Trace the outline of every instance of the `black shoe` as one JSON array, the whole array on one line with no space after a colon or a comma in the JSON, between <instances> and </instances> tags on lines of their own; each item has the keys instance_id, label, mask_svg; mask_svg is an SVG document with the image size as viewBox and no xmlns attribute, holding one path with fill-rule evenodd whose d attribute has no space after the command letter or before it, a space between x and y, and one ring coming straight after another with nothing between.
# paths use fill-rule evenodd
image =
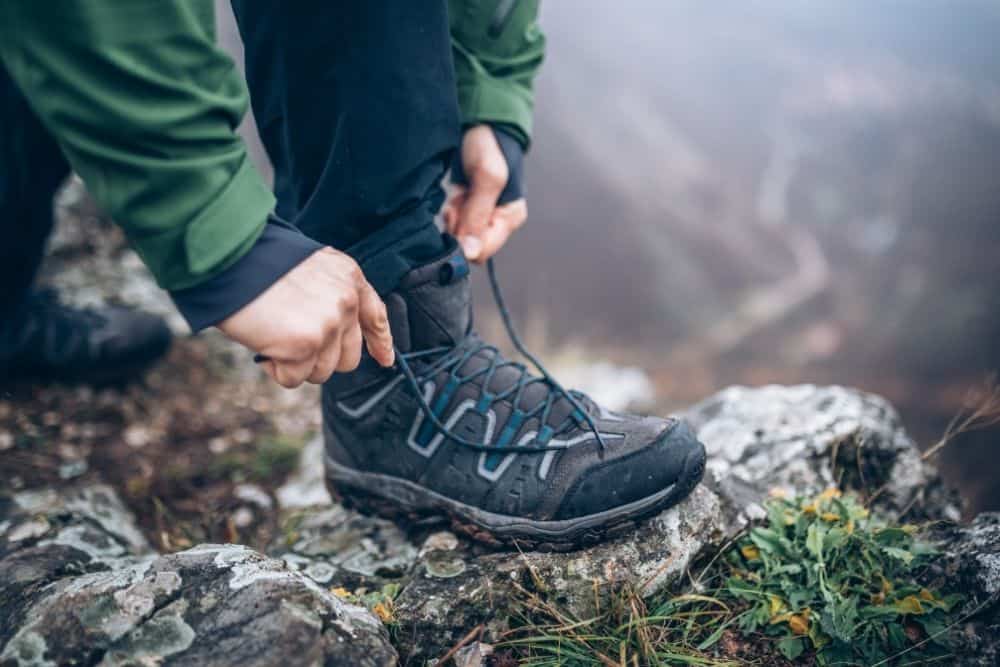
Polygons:
<instances>
[{"instance_id":1,"label":"black shoe","mask_svg":"<svg viewBox=\"0 0 1000 667\"><path fill-rule=\"evenodd\" d=\"M327 479L333 492L348 505L390 516L449 515L456 528L488 543L570 550L617 534L686 497L701 480L706 452L687 425L676 420L624 415L603 410L581 393L564 390L540 368L543 377L532 376L523 365L508 361L471 331L468 264L455 246L446 256L412 271L386 300L398 361L394 369L381 369L367 355L356 372L334 376L323 388L323 405ZM507 314L495 290L502 313Z\"/></svg>"},{"instance_id":2,"label":"black shoe","mask_svg":"<svg viewBox=\"0 0 1000 667\"><path fill-rule=\"evenodd\" d=\"M165 322L157 316L120 307L104 307L97 309L74 308L60 303L53 292L46 290L30 294L15 321L0 325L0 380L33 380L106 384L126 380L138 374L164 355L169 348L171 333Z\"/></svg>"}]
</instances>

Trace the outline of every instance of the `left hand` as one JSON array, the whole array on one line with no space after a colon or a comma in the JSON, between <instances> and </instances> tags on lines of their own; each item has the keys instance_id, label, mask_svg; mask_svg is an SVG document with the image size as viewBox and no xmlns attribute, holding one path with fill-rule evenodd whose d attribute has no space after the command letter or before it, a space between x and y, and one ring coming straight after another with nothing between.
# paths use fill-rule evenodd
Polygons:
<instances>
[{"instance_id":1,"label":"left hand","mask_svg":"<svg viewBox=\"0 0 1000 667\"><path fill-rule=\"evenodd\" d=\"M464 133L461 149L462 164L469 186L455 185L443 213L446 231L457 238L468 260L478 264L484 263L504 245L512 233L523 225L527 218L527 203L523 197L498 206L498 200L508 183L510 171L493 131L488 125L476 125Z\"/></svg>"}]
</instances>

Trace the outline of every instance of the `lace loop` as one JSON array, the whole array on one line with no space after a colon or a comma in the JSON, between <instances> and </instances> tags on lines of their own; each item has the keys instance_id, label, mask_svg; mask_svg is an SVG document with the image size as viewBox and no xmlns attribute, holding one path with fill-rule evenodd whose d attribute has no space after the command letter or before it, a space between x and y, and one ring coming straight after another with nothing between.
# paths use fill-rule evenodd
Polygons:
<instances>
[{"instance_id":1,"label":"lace loop","mask_svg":"<svg viewBox=\"0 0 1000 667\"><path fill-rule=\"evenodd\" d=\"M477 407L482 413L495 401L511 398L518 425L537 415L542 426L538 435L545 434L544 438L536 437L536 441L548 442L554 434L566 429L568 422L584 422L593 434L603 455L606 444L593 419L580 403L575 392L565 390L524 346L514 327L495 274L494 262L491 258L487 263L488 275L494 299L509 337L516 350L533 365L542 377L530 377L524 364L508 361L499 362L499 350L494 346L470 340L472 333L455 347L438 347L404 354L395 349L397 364L403 372L425 418L443 437L462 446L478 451L494 453L529 453L564 449L565 445L509 445L501 439L504 444L492 445L471 441L454 433L442 423L420 389L420 381L409 362L440 355L421 375L425 378L450 368L449 387L452 391L462 384L484 375L483 388ZM501 366L510 366L520 371L519 380L511 387L495 395L488 391L490 381ZM543 401L530 410L522 410L520 404L526 388L538 381L547 384L550 389ZM556 397L562 397L572 406L573 412L554 430L548 423ZM490 357L489 366L464 376L458 375L468 360L485 352ZM454 354L463 349L464 353Z\"/></svg>"}]
</instances>

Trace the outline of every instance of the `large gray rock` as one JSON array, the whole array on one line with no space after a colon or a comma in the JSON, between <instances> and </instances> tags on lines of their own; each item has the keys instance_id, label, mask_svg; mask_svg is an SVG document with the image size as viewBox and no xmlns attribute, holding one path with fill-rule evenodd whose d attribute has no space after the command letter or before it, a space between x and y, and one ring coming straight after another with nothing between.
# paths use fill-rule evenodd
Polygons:
<instances>
[{"instance_id":1,"label":"large gray rock","mask_svg":"<svg viewBox=\"0 0 1000 667\"><path fill-rule=\"evenodd\" d=\"M963 592L967 598L960 614L969 618L960 637L963 664L972 667L993 667L1000 664L1000 513L983 513L966 525L946 525L937 530L937 543L941 553L935 563L936 585Z\"/></svg>"},{"instance_id":2,"label":"large gray rock","mask_svg":"<svg viewBox=\"0 0 1000 667\"><path fill-rule=\"evenodd\" d=\"M849 488L875 500L875 504L884 514L918 516L958 520L961 515L958 498L947 493L935 468L921 459L920 452L902 426L895 410L881 397L838 386L801 386L731 387L692 407L684 416L692 423L708 450L710 475L717 481L719 494L739 508L756 502L772 489L803 493L817 492L834 485Z\"/></svg>"},{"instance_id":3,"label":"large gray rock","mask_svg":"<svg viewBox=\"0 0 1000 667\"><path fill-rule=\"evenodd\" d=\"M875 505L886 514L958 519L958 503L944 491L936 470L921 461L917 447L905 433L893 408L879 397L840 387L803 387L730 388L691 408L685 415L708 448L710 459L705 482L687 500L644 523L639 529L599 545L571 553L493 553L443 532L429 536L418 549L406 550L405 536L387 529L382 522L338 509L347 518L339 522L313 521L291 551L279 545L275 550L304 572L321 571L324 583L358 582L358 572L328 553L308 554L302 545L322 544L325 538L348 553L359 554L369 572L385 561L397 567L411 559L413 566L399 581L405 584L396 603L398 645L407 658L428 658L438 655L480 623L495 634L504 629L510 601L531 594L543 594L580 618L587 618L603 593L626 585L648 595L680 585L697 561L715 552L763 512L760 502L776 488L791 493L815 493L838 483L875 498ZM352 544L347 534L359 536Z\"/></svg>"},{"instance_id":4,"label":"large gray rock","mask_svg":"<svg viewBox=\"0 0 1000 667\"><path fill-rule=\"evenodd\" d=\"M390 664L396 659L385 630L373 615L327 592L334 587L371 591L393 581L403 589L394 605L396 643L406 661L438 657L480 623L487 642L506 629L513 601L536 594L585 619L605 594L625 585L646 595L687 586L702 564L763 512L760 503L775 488L791 493L815 492L837 483L867 495L883 513L938 519L957 519L960 507L902 429L893 408L878 397L839 387L730 388L686 412L711 454L705 482L683 503L643 523L638 529L596 546L570 553L494 552L456 537L443 526L416 526L405 532L393 524L330 505L286 510L284 530L265 556L235 545L204 545L164 557L152 553L127 511L108 487L24 493L0 503L0 665L93 664ZM997 656L1000 518L985 515L972 524L941 530L940 578L971 592L969 611L978 612L971 624L967 652L988 658ZM301 484L322 484L318 476L302 475Z\"/></svg>"},{"instance_id":5,"label":"large gray rock","mask_svg":"<svg viewBox=\"0 0 1000 667\"><path fill-rule=\"evenodd\" d=\"M300 665L333 664L379 666L395 664L396 655L380 622L366 610L346 603L310 579L288 568L283 561L269 558L239 545L203 545L179 553L157 556L137 531L134 520L110 488L99 485L59 491L24 492L0 502L0 665L242 665Z\"/></svg>"}]
</instances>

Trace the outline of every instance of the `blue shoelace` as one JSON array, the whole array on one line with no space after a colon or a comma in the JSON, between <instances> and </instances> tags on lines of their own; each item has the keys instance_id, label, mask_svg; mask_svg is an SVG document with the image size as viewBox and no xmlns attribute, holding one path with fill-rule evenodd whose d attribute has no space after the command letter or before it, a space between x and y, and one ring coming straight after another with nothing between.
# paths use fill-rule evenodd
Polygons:
<instances>
[{"instance_id":1,"label":"blue shoelace","mask_svg":"<svg viewBox=\"0 0 1000 667\"><path fill-rule=\"evenodd\" d=\"M436 415L446 405L438 405L438 412L426 400L421 389L421 383L442 371L451 370L437 403L446 403L460 386L483 376L482 389L478 406L484 409L494 402L510 398L513 409L505 427L511 438L522 423L537 416L541 427L535 437L536 442L548 442L551 437L565 430L570 424L583 422L593 434L603 454L606 448L604 440L588 411L580 403L574 391L566 391L524 346L515 329L496 277L494 262L491 258L487 263L488 276L493 296L508 335L515 349L535 367L541 377L532 377L524 364L503 360L498 349L481 341L472 332L455 347L442 346L403 354L395 348L397 363L405 376L424 416L439 434L451 441L474 450L493 453L528 453L564 449L563 445L492 445L468 440L454 433ZM521 372L518 380L513 386L494 395L488 392L490 381L499 368L512 367ZM526 388L536 383L545 383L548 387L546 398L528 411L520 410L520 400ZM558 397L566 398L574 410L560 425L554 428L548 425L548 419ZM471 358L484 353L491 359L488 366L464 376L458 374ZM412 369L410 362L436 358L419 376Z\"/></svg>"}]
</instances>

